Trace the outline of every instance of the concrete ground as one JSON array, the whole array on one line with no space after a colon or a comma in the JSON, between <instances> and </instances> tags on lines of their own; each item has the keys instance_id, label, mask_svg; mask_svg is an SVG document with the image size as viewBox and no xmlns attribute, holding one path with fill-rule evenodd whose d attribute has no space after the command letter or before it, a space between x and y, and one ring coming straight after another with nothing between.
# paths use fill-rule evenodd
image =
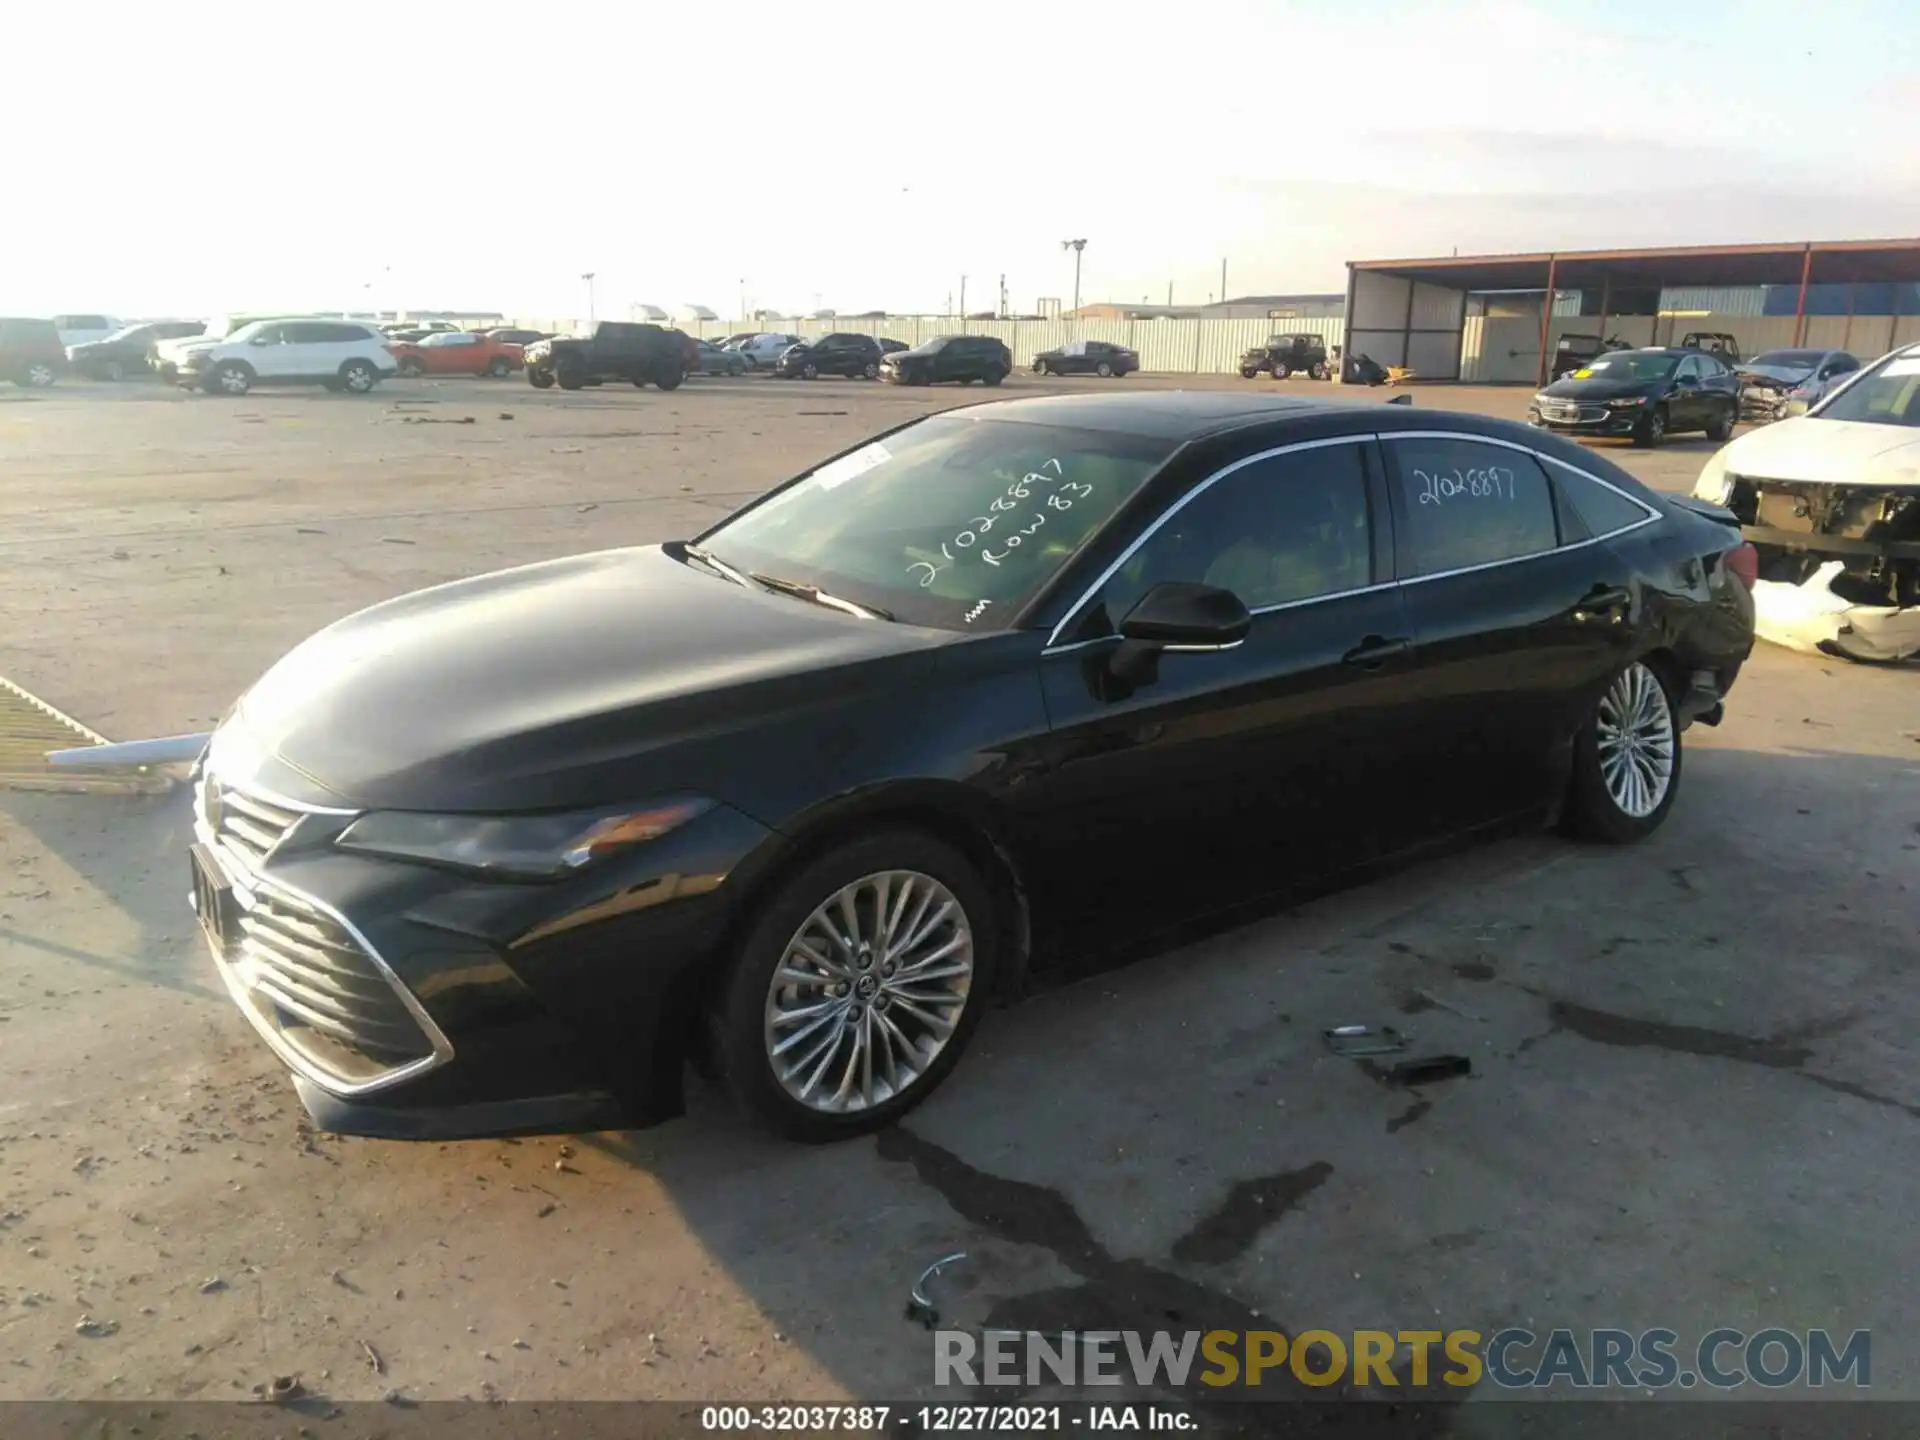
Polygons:
<instances>
[{"instance_id":1,"label":"concrete ground","mask_svg":"<svg viewBox=\"0 0 1920 1440\"><path fill-rule=\"evenodd\" d=\"M1712 1327L1873 1329L1873 1394L1920 1396L1914 1269L1920 1008L1910 976L1920 912L1920 710L1913 667L1857 668L1761 648L1718 729L1689 731L1683 794L1661 833L1625 851L1526 836L1441 860L992 1014L950 1083L891 1134L820 1150L762 1140L697 1087L688 1119L651 1131L561 1140L409 1146L314 1135L278 1067L221 993L185 900L184 800L0 794L0 1398L237 1398L278 1373L334 1398L901 1398L932 1395L931 1338L902 1317L910 1283L928 1262L959 1249L969 1257L938 1282L942 1313L958 1327L1191 1329L1672 1327L1687 1345ZM982 394L746 380L563 394L503 381L390 384L368 398L268 391L234 402L131 386L0 393L0 566L9 584L0 671L115 739L207 728L272 659L324 622L406 589L573 551L684 536L807 462L901 418ZM1473 1075L1405 1093L1324 1050L1323 1026L1387 1022L1473 1060ZM1663 489L1686 488L1712 446L1608 451ZM1414 403L1519 414L1525 390L1417 389Z\"/></svg>"}]
</instances>

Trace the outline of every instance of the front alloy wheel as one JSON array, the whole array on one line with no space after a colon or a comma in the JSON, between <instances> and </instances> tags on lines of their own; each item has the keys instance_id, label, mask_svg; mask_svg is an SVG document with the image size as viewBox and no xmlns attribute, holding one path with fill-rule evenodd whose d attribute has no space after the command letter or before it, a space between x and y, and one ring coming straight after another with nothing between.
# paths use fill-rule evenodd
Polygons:
<instances>
[{"instance_id":1,"label":"front alloy wheel","mask_svg":"<svg viewBox=\"0 0 1920 1440\"><path fill-rule=\"evenodd\" d=\"M1619 844L1641 838L1660 826L1677 793L1682 755L1680 732L1668 691L1659 673L1646 662L1632 662L1616 677L1597 701L1588 724L1576 738L1567 819L1572 830L1591 838Z\"/></svg>"},{"instance_id":2,"label":"front alloy wheel","mask_svg":"<svg viewBox=\"0 0 1920 1440\"><path fill-rule=\"evenodd\" d=\"M903 830L874 836L831 851L797 873L765 902L710 1020L713 1056L725 1087L755 1120L780 1133L803 1140L828 1140L881 1128L929 1095L957 1060L984 1007L995 949L992 893L961 854L928 835Z\"/></svg>"},{"instance_id":3,"label":"front alloy wheel","mask_svg":"<svg viewBox=\"0 0 1920 1440\"><path fill-rule=\"evenodd\" d=\"M1667 419L1664 407L1656 406L1650 408L1634 428L1632 438L1635 445L1642 448L1656 447L1666 437Z\"/></svg>"}]
</instances>

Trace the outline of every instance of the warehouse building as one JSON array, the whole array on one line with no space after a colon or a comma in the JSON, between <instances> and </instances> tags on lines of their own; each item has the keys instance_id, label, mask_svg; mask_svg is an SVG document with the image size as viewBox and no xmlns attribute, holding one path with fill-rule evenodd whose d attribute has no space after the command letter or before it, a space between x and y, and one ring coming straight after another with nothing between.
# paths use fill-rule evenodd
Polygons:
<instances>
[{"instance_id":1,"label":"warehouse building","mask_svg":"<svg viewBox=\"0 0 1920 1440\"><path fill-rule=\"evenodd\" d=\"M1350 262L1345 306L1347 351L1386 366L1406 366L1423 379L1543 384L1560 335L1590 334L1638 345L1675 343L1688 331L1731 333L1745 354L1791 346L1833 346L1868 358L1920 338L1920 238L1570 252Z\"/></svg>"}]
</instances>

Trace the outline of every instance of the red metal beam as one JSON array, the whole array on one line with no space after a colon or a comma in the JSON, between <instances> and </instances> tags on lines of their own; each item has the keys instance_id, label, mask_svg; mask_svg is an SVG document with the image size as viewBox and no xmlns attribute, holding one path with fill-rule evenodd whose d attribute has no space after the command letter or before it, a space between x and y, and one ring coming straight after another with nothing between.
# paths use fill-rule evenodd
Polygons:
<instances>
[{"instance_id":1,"label":"red metal beam","mask_svg":"<svg viewBox=\"0 0 1920 1440\"><path fill-rule=\"evenodd\" d=\"M1543 297L1536 388L1546 385L1549 364L1547 347L1549 340L1552 316L1556 295L1555 281L1557 256L1549 255L1546 290Z\"/></svg>"},{"instance_id":2,"label":"red metal beam","mask_svg":"<svg viewBox=\"0 0 1920 1440\"><path fill-rule=\"evenodd\" d=\"M1793 345L1798 348L1802 343L1805 326L1805 308L1813 251L1813 246L1809 243L1805 249L1798 290L1795 316L1796 324Z\"/></svg>"}]
</instances>

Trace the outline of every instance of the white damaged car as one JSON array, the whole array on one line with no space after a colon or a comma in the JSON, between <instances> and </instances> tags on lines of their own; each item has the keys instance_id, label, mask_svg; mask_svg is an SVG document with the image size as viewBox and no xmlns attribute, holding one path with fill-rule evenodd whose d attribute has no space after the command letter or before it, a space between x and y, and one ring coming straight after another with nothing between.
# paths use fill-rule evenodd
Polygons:
<instances>
[{"instance_id":1,"label":"white damaged car","mask_svg":"<svg viewBox=\"0 0 1920 1440\"><path fill-rule=\"evenodd\" d=\"M1804 414L1742 435L1714 454L1695 485L1694 496L1733 510L1760 559L1760 581L1753 589L1758 637L1798 650L1878 663L1920 654L1920 345L1907 345L1861 370Z\"/></svg>"}]
</instances>

